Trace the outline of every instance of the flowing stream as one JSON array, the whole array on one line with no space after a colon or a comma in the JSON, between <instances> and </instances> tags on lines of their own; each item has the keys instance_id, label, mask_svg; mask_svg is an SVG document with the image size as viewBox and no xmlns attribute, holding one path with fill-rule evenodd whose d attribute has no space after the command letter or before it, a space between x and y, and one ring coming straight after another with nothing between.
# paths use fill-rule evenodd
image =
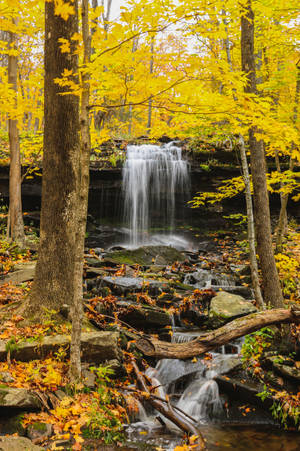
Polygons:
<instances>
[{"instance_id":1,"label":"flowing stream","mask_svg":"<svg viewBox=\"0 0 300 451\"><path fill-rule=\"evenodd\" d=\"M146 373L157 396L170 400L171 404L192 417L208 441L208 450L219 449L256 450L298 450L296 438L281 431L277 433L273 428L274 424L272 418L263 411L255 412L250 421L238 410L247 402L243 399L231 401L226 393L220 393L217 380L240 364L240 355L242 339L221 347L203 358L183 360L169 359L162 359L156 362L155 368L148 368ZM121 245L131 248L152 244L162 244L188 250L188 242L183 238L175 234L176 212L177 202L180 196L188 200L189 184L189 165L182 157L181 149L172 142L163 146L151 145L131 145L127 147L127 157L123 171L124 216L128 227L129 242ZM173 450L181 441L182 435L175 425L147 405L139 404L139 409L127 430L129 444L143 443L139 449L154 449ZM184 283L200 289L206 288L223 289L227 291L237 290L234 278L230 275L204 268L195 267L195 271L185 275ZM172 332L172 341L179 343L187 342L199 336L203 331L175 326L181 323L178 315L173 317ZM164 230L159 234L152 233L155 227ZM257 430L260 424L264 427L264 431ZM237 426L237 430L231 429L233 425ZM232 402L229 410L227 406Z\"/></svg>"},{"instance_id":2,"label":"flowing stream","mask_svg":"<svg viewBox=\"0 0 300 451\"><path fill-rule=\"evenodd\" d=\"M169 236L174 228L175 212L175 196L188 193L190 185L188 171L188 163L182 157L182 150L172 142L161 146L147 144L139 145L129 145L127 148L127 156L123 171L123 190L125 199L124 206L125 219L129 227L130 243L131 247L136 247L145 244L149 242L149 231L155 224L154 218L159 217L159 226L169 230ZM165 239L162 243L167 244Z\"/></svg>"}]
</instances>

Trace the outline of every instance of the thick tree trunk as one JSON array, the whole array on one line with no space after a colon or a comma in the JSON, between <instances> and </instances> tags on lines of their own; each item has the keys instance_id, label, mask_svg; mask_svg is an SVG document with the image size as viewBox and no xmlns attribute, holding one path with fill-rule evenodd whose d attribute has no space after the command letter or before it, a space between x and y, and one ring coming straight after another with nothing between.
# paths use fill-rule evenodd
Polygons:
<instances>
[{"instance_id":1,"label":"thick tree trunk","mask_svg":"<svg viewBox=\"0 0 300 451\"><path fill-rule=\"evenodd\" d=\"M250 262L251 278L257 304L261 309L265 309L265 305L263 299L260 287L258 272L258 266L256 252L256 246L255 229L252 198L250 178L244 138L240 134L239 141L240 153L243 177L245 185L245 196L247 212L247 229L249 245L249 254ZM225 26L226 38L224 44L226 51L227 62L231 72L233 72L233 68L230 50L230 46L228 32L226 16L226 11L222 9L222 14L224 17L223 22ZM237 90L233 89L233 97L235 102L237 102L236 91Z\"/></svg>"},{"instance_id":2,"label":"thick tree trunk","mask_svg":"<svg viewBox=\"0 0 300 451\"><path fill-rule=\"evenodd\" d=\"M77 96L65 93L69 91L69 87L61 87L53 80L61 78L63 72L67 70L76 74L78 70L78 58L74 51L76 46L72 37L78 30L78 3L74 0L73 5L76 12L66 20L55 14L53 2L45 2L45 68L44 113L45 120L44 135L43 174L40 237L40 244L34 282L26 311L28 316L40 316L44 308L52 310L59 310L63 303L72 305L80 287L82 276L78 269L78 216L79 168L80 146L79 111L79 100ZM59 41L62 38L70 42L71 49L70 53L61 53Z\"/></svg>"},{"instance_id":3,"label":"thick tree trunk","mask_svg":"<svg viewBox=\"0 0 300 451\"><path fill-rule=\"evenodd\" d=\"M82 285L84 242L86 229L86 225L88 202L89 178L90 146L89 117L88 111L90 90L89 83L89 74L83 70L81 78L82 89L81 102L80 122L81 140L81 149L79 173L79 177L80 189L78 195L78 209L79 219L76 240L77 252L75 264L74 279L74 285L78 284L75 293L73 305L71 307L72 330L71 341L70 364L70 376L72 383L80 379L81 371L80 346L81 329L83 312L82 301ZM84 52L83 69L85 69L90 59L90 39L88 12L89 5L88 0L82 0L82 7L81 11L82 23L82 29Z\"/></svg>"},{"instance_id":4,"label":"thick tree trunk","mask_svg":"<svg viewBox=\"0 0 300 451\"><path fill-rule=\"evenodd\" d=\"M287 194L281 194L281 207L278 224L276 238L276 251L281 253L283 237L285 232L287 221L287 207L289 195ZM295 102L293 120L294 124L298 123L297 122L298 116L298 110L300 91L300 64L298 61L297 68L297 77L295 97ZM289 170L293 172L294 166L294 161L291 155L289 165ZM293 144L292 147L293 149Z\"/></svg>"},{"instance_id":5,"label":"thick tree trunk","mask_svg":"<svg viewBox=\"0 0 300 451\"><path fill-rule=\"evenodd\" d=\"M272 245L272 236L268 193L266 179L266 163L263 142L256 139L255 135L256 131L255 127L249 128L249 141L251 168L254 196L255 221L258 250L262 275L264 291L264 296L266 303L274 307L281 307L283 304L283 300L278 273L275 262ZM247 74L248 82L245 87L245 93L256 94L255 66L254 45L254 15L251 4L251 0L248 0L241 21L241 39L242 69Z\"/></svg>"},{"instance_id":6,"label":"thick tree trunk","mask_svg":"<svg viewBox=\"0 0 300 451\"><path fill-rule=\"evenodd\" d=\"M21 187L21 167L19 141L18 121L15 119L9 119L8 123L9 133L10 159L9 197L9 209L8 232L9 237L23 247L25 238L24 233L24 228L22 212ZM15 107L17 107L17 84L18 68L17 55L8 55L8 81L14 90L15 92ZM10 49L16 49L16 42L17 38L14 33L9 33Z\"/></svg>"},{"instance_id":7,"label":"thick tree trunk","mask_svg":"<svg viewBox=\"0 0 300 451\"><path fill-rule=\"evenodd\" d=\"M294 305L291 309L277 309L256 313L240 318L234 320L222 327L213 331L205 333L196 339L186 343L171 343L162 341L155 339L150 339L142 338L136 341L136 345L145 355L160 358L183 359L199 356L231 341L270 325L284 323L300 323L300 308Z\"/></svg>"}]
</instances>

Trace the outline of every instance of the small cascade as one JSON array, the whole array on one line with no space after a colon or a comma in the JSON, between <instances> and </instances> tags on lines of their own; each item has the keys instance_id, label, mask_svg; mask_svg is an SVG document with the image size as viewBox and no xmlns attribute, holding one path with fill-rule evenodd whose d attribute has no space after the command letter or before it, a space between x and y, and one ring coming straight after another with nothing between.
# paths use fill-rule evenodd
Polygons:
<instances>
[{"instance_id":1,"label":"small cascade","mask_svg":"<svg viewBox=\"0 0 300 451\"><path fill-rule=\"evenodd\" d=\"M175 212L175 193L183 194L189 192L188 163L182 159L182 155L181 148L172 143L161 146L147 144L139 145L131 145L127 147L127 156L123 171L123 189L125 200L125 217L130 229L130 244L134 247L145 244L148 240L149 229L154 222L154 216L159 216L159 227L164 227L172 230L174 226Z\"/></svg>"},{"instance_id":2,"label":"small cascade","mask_svg":"<svg viewBox=\"0 0 300 451\"><path fill-rule=\"evenodd\" d=\"M222 286L226 291L226 287L230 287L235 286L235 282L234 278L230 276L225 274L221 274L214 271L203 269L198 269L196 272L187 274L184 279L184 283L194 285L195 288L210 288L213 286Z\"/></svg>"},{"instance_id":3,"label":"small cascade","mask_svg":"<svg viewBox=\"0 0 300 451\"><path fill-rule=\"evenodd\" d=\"M188 386L182 395L177 405L180 408L195 419L198 423L207 421L209 417L217 416L222 409L221 399L220 401L218 384L213 379L209 380L202 378L201 379L197 379Z\"/></svg>"},{"instance_id":4,"label":"small cascade","mask_svg":"<svg viewBox=\"0 0 300 451\"><path fill-rule=\"evenodd\" d=\"M182 331L174 329L172 335L172 342L177 343L185 343L193 340L197 338L200 334L200 332L198 331Z\"/></svg>"}]
</instances>

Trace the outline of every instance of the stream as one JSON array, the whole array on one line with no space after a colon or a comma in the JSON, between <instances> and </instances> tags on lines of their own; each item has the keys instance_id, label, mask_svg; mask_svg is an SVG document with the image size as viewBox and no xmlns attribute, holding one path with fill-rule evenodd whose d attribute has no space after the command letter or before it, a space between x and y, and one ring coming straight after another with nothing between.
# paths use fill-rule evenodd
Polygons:
<instances>
[{"instance_id":1,"label":"stream","mask_svg":"<svg viewBox=\"0 0 300 451\"><path fill-rule=\"evenodd\" d=\"M204 357L185 360L162 359L157 361L155 367L148 368L146 374L156 389L154 393L164 399L168 398L172 404L193 418L194 422L201 431L207 442L208 450L220 450L224 449L247 450L291 451L300 449L299 434L288 432L278 428L271 416L269 409L256 402L250 402L239 394L232 396L219 381L236 368L241 368L241 350L243 338L215 350ZM189 199L189 186L188 163L182 159L181 150L174 142L160 147L152 145L128 146L127 157L123 171L123 227L116 230L116 238L112 247L116 249L137 249L141 246L157 245L170 246L190 253L193 260L193 253L199 249L193 237L186 234L177 234L176 228L178 212L175 208L176 199L181 198L186 203ZM158 450L172 450L178 445L182 444L182 433L172 423L157 412L139 402L139 408L127 428L128 446L123 449ZM251 288L237 286L234 270L229 274L208 268L195 259L194 270L185 274L183 282L195 289L210 289L241 293L247 299L253 299ZM180 316L174 315L172 321L172 341L178 343L188 342L196 338L202 333L201 328L186 327ZM129 286L139 279L132 277L119 277L120 282ZM152 232L158 226L159 232Z\"/></svg>"}]
</instances>

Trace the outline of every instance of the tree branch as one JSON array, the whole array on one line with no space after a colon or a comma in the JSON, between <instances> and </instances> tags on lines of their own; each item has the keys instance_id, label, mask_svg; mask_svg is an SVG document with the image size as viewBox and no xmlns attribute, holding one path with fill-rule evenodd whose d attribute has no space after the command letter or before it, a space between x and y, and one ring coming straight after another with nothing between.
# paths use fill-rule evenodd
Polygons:
<instances>
[{"instance_id":1,"label":"tree branch","mask_svg":"<svg viewBox=\"0 0 300 451\"><path fill-rule=\"evenodd\" d=\"M213 331L205 333L196 339L186 343L171 343L162 341L152 338L140 338L135 344L138 349L142 351L145 355L160 358L182 359L189 358L201 355L233 340L258 330L266 326L283 323L295 323L300 324L300 307L293 306L289 309L275 309L257 313L233 320L222 327Z\"/></svg>"}]
</instances>

